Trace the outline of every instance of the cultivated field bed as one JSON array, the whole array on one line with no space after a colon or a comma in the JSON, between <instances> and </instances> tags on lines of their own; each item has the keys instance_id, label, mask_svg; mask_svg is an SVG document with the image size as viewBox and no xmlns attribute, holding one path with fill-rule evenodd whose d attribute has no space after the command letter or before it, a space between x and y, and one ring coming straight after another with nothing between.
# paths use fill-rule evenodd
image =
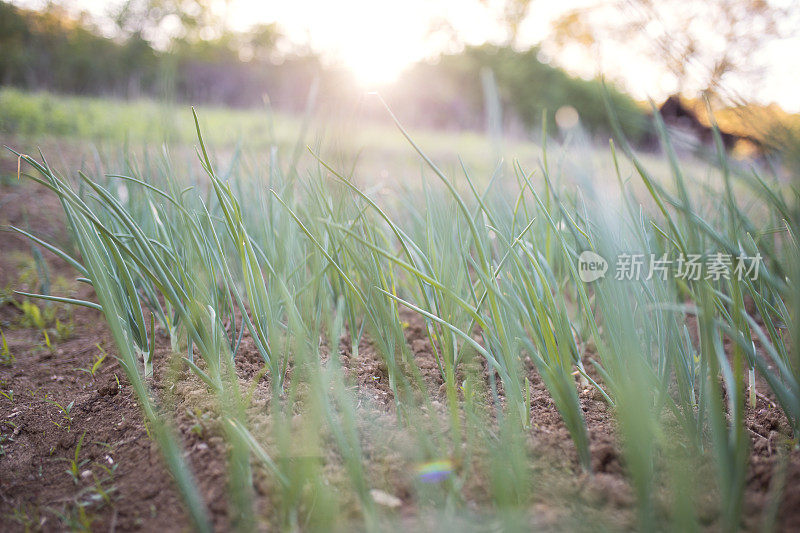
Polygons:
<instances>
[{"instance_id":1,"label":"cultivated field bed","mask_svg":"<svg viewBox=\"0 0 800 533\"><path fill-rule=\"evenodd\" d=\"M415 529L514 530L795 529L800 526L800 453L797 444L800 389L796 342L798 252L793 192L784 181L724 163L688 172L667 148L656 178L627 149L608 154L602 180L573 175L591 166L569 165L543 148L535 165L510 160L477 177L453 164L443 172L425 151L416 149L423 178L413 186L375 185L370 164L366 175L307 153L229 151L215 159L198 125L195 162L176 161L167 150L110 158L101 166L50 167L41 154L1 156L0 224L18 229L0 232L0 324L4 337L0 382L0 517L9 530L340 530ZM609 258L621 253L740 252L765 258L757 279L653 279L581 282L576 260L585 249Z\"/></svg>"}]
</instances>

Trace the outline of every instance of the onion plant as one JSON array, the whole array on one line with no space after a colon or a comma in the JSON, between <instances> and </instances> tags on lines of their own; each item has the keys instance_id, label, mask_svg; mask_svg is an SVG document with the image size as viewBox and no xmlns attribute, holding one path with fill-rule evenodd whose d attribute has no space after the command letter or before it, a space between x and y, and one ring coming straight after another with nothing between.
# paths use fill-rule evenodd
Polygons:
<instances>
[{"instance_id":1,"label":"onion plant","mask_svg":"<svg viewBox=\"0 0 800 533\"><path fill-rule=\"evenodd\" d=\"M432 505L448 520L470 508L468 486L482 475L486 502L508 528L524 528L536 487L528 436L537 437L529 367L538 372L573 442L577 468L592 474L590 438L579 393L592 388L614 415L627 475L636 496L642 529L657 527L659 496L666 492L674 503L668 520L677 528L698 528L696 500L683 494L700 480L696 464L712 464L722 529L739 527L750 448L745 413L757 402L756 377L761 376L788 420L795 440L800 429L800 355L793 329L800 311L797 200L789 186L728 164L720 142L714 170L719 179L703 190L696 177L685 176L662 122L657 119L672 180L656 179L619 135L623 152L635 174L625 176L613 143L608 164L617 175L619 190L609 197L591 186L579 191L567 186L568 170L548 160L545 146L537 168L499 162L490 176L474 176L465 164L458 173L446 172L395 122L425 166L421 185L386 199L359 185L363 177L338 170L314 152L304 158L296 148L286 169L274 149L263 169L238 150L225 168L205 143L195 114L201 177L175 166L166 150L156 159L127 157L121 172L93 178L80 172L75 183L58 175L42 160L14 153L37 173L29 177L58 195L80 255L69 254L22 229L14 230L65 260L94 291L95 302L45 294L24 294L102 311L116 343L118 357L197 530L210 530L208 512L178 443L169 410L149 386L153 379L178 379L158 374L158 331L170 339L170 347L214 399L227 454L231 525L239 530L256 530L261 522L292 529L346 526L347 506L355 506L364 527L374 529L394 519L375 498L374 447L381 438L365 427L363 397L342 363L360 364L364 345L384 363L394 429L414 443L400 455L408 471L419 471L412 484L418 506ZM673 275L617 279L613 270L592 283L582 281L577 262L585 250L608 259L635 252L647 257L720 253L764 258L752 277L685 280ZM425 379L406 337L403 307L419 315L443 389ZM245 337L261 359L270 387L258 405L236 371ZM273 508L263 517L254 489L257 479L266 479Z\"/></svg>"}]
</instances>

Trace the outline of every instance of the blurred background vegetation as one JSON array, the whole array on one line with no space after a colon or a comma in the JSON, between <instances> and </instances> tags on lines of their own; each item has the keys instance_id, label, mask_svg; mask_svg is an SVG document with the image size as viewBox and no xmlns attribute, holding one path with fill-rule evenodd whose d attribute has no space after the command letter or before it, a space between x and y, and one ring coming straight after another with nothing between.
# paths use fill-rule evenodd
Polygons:
<instances>
[{"instance_id":1,"label":"blurred background vegetation","mask_svg":"<svg viewBox=\"0 0 800 533\"><path fill-rule=\"evenodd\" d=\"M786 36L798 14L781 3L744 0L714 0L692 8L691 15L728 29L716 36L716 43L698 38L696 23L679 25L663 20L664 14L682 12L675 5L659 6L645 0L621 0L566 11L554 22L549 41L528 47L519 43L519 30L535 3L530 0L504 0L499 11L504 37L484 44L451 47L433 59L412 64L392 83L380 88L380 93L403 122L415 128L484 131L496 129L519 138L538 138L544 116L556 135L556 111L567 108L576 111L583 129L603 144L613 134L603 96L607 94L619 118L626 137L641 148L655 149L658 145L652 126L652 104L635 100L614 83L606 83L598 76L572 76L549 59L555 52L577 47L591 55L600 41L637 44L674 80L675 90L707 126L706 98L718 109L722 129L789 153L799 137L800 119L775 105L756 105L726 89L729 75L747 76L754 57L773 41ZM71 4L50 1L35 9L0 0L0 85L24 90L131 100L149 99L175 103L249 109L269 104L273 110L293 116L303 112L312 93L318 110L333 116L366 118L385 117L385 111L375 98L367 98L351 71L326 61L317 51L289 39L277 23L257 23L245 29L233 29L210 0L130 0L109 3L102 17L67 7ZM36 115L18 96L5 92L0 131L13 134L73 133L82 126L66 115L59 121L58 111ZM83 122L102 122L103 109L87 109ZM495 100L503 114L486 112L487 102ZM489 116L502 116L501 123L492 126Z\"/></svg>"},{"instance_id":2,"label":"blurred background vegetation","mask_svg":"<svg viewBox=\"0 0 800 533\"><path fill-rule=\"evenodd\" d=\"M99 95L130 99L145 97L197 104L213 104L244 108L263 105L266 96L274 109L289 112L303 111L311 85L317 80L322 104L332 108L358 109L367 115L383 112L376 105L364 102L349 71L325 65L316 53L287 43L276 24L258 25L245 32L226 30L212 38L202 38L207 10L187 10L183 3L150 1L137 10L128 2L114 16L116 38L104 37L87 14L77 17L55 3L44 10L28 10L0 1L0 83L23 89L82 95ZM435 62L421 62L406 70L396 84L381 91L394 110L413 126L442 129L482 129L486 126L481 70L492 68L510 129L539 130L543 111L547 110L552 121L555 111L568 104L576 107L584 127L593 134L611 132L603 104L601 80L576 78L538 59L539 47L518 50L509 44L467 46L461 52L445 55ZM612 86L609 92L630 136L635 140L644 137L648 124L646 108ZM161 46L146 38L147 30L169 14L180 13L184 29L180 36ZM22 126L7 118L3 123L5 130Z\"/></svg>"}]
</instances>

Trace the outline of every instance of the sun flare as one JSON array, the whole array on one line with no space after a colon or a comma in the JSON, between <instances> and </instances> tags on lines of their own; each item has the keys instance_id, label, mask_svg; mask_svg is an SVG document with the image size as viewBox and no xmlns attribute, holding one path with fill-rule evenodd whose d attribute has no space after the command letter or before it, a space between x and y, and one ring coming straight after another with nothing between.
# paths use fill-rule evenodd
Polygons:
<instances>
[{"instance_id":1,"label":"sun flare","mask_svg":"<svg viewBox=\"0 0 800 533\"><path fill-rule=\"evenodd\" d=\"M405 2L377 2L365 0L342 0L338 2L323 2L306 0L269 6L265 3L242 0L231 5L238 11L232 13L234 25L244 25L248 19L278 20L288 37L296 42L305 42L312 48L321 52L327 61L346 67L366 89L394 81L405 67L429 54L428 35L430 28L431 6L420 0L409 0Z\"/></svg>"},{"instance_id":2,"label":"sun flare","mask_svg":"<svg viewBox=\"0 0 800 533\"><path fill-rule=\"evenodd\" d=\"M403 45L400 41L388 41L374 36L355 36L352 40L344 44L341 56L341 63L354 74L359 83L368 88L393 82L404 68L415 59L407 54Z\"/></svg>"}]
</instances>

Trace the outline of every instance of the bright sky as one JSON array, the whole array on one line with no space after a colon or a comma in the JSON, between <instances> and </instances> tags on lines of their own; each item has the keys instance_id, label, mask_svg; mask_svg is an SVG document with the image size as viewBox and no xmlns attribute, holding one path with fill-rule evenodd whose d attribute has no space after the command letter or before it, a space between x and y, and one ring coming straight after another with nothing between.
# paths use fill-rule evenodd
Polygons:
<instances>
[{"instance_id":1,"label":"bright sky","mask_svg":"<svg viewBox=\"0 0 800 533\"><path fill-rule=\"evenodd\" d=\"M233 20L250 10L246 7L247 3L254 5L252 14L267 19L272 17L284 27L289 36L295 39L307 39L313 48L331 54L353 70L363 83L370 84L392 81L410 63L433 54L436 48L430 31L437 21L446 19L466 42L479 42L499 35L499 29L487 16L487 10L477 2L453 0L405 0L401 2L362 0L315 1L311 0L277 3L273 6L254 1L239 0L240 11L234 11Z\"/></svg>"},{"instance_id":2,"label":"bright sky","mask_svg":"<svg viewBox=\"0 0 800 533\"><path fill-rule=\"evenodd\" d=\"M418 60L434 56L449 45L446 32L432 32L445 20L463 42L473 44L499 40L503 34L495 16L499 0L480 1L476 0L226 0L215 0L221 9L226 9L230 26L239 30L258 22L277 22L285 34L294 42L308 45L331 61L349 67L366 88L393 81L405 67ZM576 50L564 52L555 61L577 75L592 76L600 71L620 82L637 98L662 98L674 90L663 73L635 56L632 50L605 47L601 66ZM766 51L768 63L772 65L756 91L741 88L745 94L754 94L762 103L777 102L788 111L800 113L800 92L797 88L800 72L800 30L795 38L777 43ZM539 42L547 36L550 23L567 10L593 3L594 0L534 0L529 15L520 31L520 42L531 44ZM69 0L68 4L100 16L121 0ZM17 0L18 4L37 6L45 0Z\"/></svg>"}]
</instances>

